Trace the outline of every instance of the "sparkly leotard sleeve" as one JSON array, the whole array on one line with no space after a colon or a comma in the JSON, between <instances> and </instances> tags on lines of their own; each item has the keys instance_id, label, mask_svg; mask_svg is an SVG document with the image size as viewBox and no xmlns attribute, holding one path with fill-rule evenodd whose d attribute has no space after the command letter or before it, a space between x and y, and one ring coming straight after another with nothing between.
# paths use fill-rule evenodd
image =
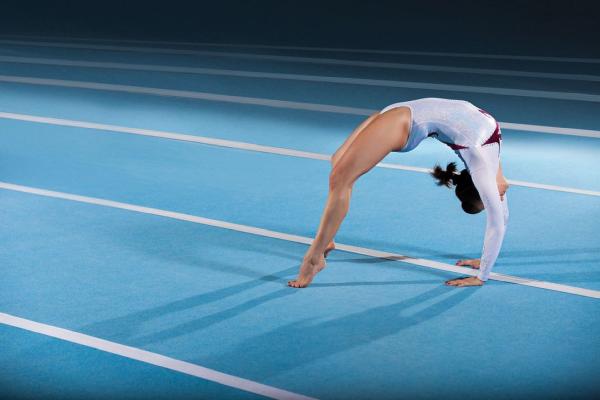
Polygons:
<instances>
[{"instance_id":1,"label":"sparkly leotard sleeve","mask_svg":"<svg viewBox=\"0 0 600 400\"><path fill-rule=\"evenodd\" d=\"M499 254L504 237L508 220L507 195L501 201L496 181L499 160L498 156L499 148L498 144L489 145L458 150L469 170L474 184L478 191L487 213L487 218L484 242L478 278L483 281L487 280Z\"/></svg>"},{"instance_id":2,"label":"sparkly leotard sleeve","mask_svg":"<svg viewBox=\"0 0 600 400\"><path fill-rule=\"evenodd\" d=\"M469 171L487 212L487 221L480 270L478 274L479 279L486 281L497 259L503 240L509 215L506 194L502 202L499 195L496 180L499 162L501 134L497 123L493 117L486 112L465 101L434 98L427 98L393 104L383 109L381 113L393 108L406 107L410 109L412 118L411 129L406 145L398 151L403 152L411 151L426 138L433 137L451 147L459 156Z\"/></svg>"}]
</instances>

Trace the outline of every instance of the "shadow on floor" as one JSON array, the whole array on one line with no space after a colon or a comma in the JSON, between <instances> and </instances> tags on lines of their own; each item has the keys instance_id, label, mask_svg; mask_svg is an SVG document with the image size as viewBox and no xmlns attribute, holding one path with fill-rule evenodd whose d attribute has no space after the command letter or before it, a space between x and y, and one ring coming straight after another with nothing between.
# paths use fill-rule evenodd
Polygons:
<instances>
[{"instance_id":1,"label":"shadow on floor","mask_svg":"<svg viewBox=\"0 0 600 400\"><path fill-rule=\"evenodd\" d=\"M248 338L217 358L196 360L199 364L222 368L225 364L229 373L240 374L251 379L263 380L324 358L362 346L435 318L453 308L473 295L477 289L470 288L458 290L442 286L438 286L411 298L392 304L372 308L359 312L320 322L306 319L275 328L269 332ZM406 315L408 309L436 299L433 304L410 315ZM232 331L230 340L234 342L236 333Z\"/></svg>"}]
</instances>

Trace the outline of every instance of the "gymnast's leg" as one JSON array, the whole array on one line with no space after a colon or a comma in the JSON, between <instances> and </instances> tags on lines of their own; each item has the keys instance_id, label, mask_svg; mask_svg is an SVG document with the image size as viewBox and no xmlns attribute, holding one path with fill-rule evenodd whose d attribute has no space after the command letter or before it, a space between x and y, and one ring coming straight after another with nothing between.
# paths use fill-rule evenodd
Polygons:
<instances>
[{"instance_id":1,"label":"gymnast's leg","mask_svg":"<svg viewBox=\"0 0 600 400\"><path fill-rule=\"evenodd\" d=\"M304 257L297 280L288 281L289 286L299 288L308 286L316 274L325 267L324 251L333 239L348 211L352 186L357 179L376 165L390 152L403 148L408 138L410 123L410 110L404 107L399 107L375 116L353 140L332 169L329 181L329 194L316 237Z\"/></svg>"},{"instance_id":2,"label":"gymnast's leg","mask_svg":"<svg viewBox=\"0 0 600 400\"><path fill-rule=\"evenodd\" d=\"M331 157L332 170L333 169L346 151L354 141L359 134L372 122L379 113L375 113L361 123L348 137L344 142L336 151ZM324 254L325 259L331 251L335 249L334 239L332 239L330 243L326 246Z\"/></svg>"}]
</instances>

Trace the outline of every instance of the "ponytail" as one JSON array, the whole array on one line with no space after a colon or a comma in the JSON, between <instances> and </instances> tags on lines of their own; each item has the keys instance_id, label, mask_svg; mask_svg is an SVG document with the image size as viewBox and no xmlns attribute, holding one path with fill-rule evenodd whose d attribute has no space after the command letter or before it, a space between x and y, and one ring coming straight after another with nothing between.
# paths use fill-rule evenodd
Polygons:
<instances>
[{"instance_id":1,"label":"ponytail","mask_svg":"<svg viewBox=\"0 0 600 400\"><path fill-rule=\"evenodd\" d=\"M453 185L456 185L459 179L460 174L456 174L457 169L456 167L456 163L452 162L447 165L446 170L442 169L441 165L436 165L431 173L434 179L438 181L435 183L439 186L445 186L449 188Z\"/></svg>"}]
</instances>

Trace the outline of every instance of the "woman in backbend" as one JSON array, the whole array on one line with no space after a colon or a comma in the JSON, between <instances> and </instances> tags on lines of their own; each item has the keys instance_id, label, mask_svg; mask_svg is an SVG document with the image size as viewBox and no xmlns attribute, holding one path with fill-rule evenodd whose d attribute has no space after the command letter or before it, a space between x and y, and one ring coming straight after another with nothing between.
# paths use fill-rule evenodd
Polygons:
<instances>
[{"instance_id":1,"label":"woman in backbend","mask_svg":"<svg viewBox=\"0 0 600 400\"><path fill-rule=\"evenodd\" d=\"M332 157L332 169L329 179L329 194L316 237L305 255L297 279L288 282L289 286L299 288L308 286L318 272L326 266L325 256L335 248L333 239L348 211L353 185L359 177L370 170L391 152L407 152L413 150L427 137L433 137L451 147L468 168L458 174L455 163L448 164L446 171L437 165L432 174L439 185L450 187L456 186L455 192L464 211L471 214L487 210L487 220L482 259L460 260L457 264L479 269L478 276L449 280L445 284L455 286L482 286L487 279L501 248L508 218L507 200L505 194L508 187L500 166L500 148L501 136L499 126L493 117L486 112L465 101L433 98L427 98L393 104L368 118L353 132Z\"/></svg>"}]
</instances>

